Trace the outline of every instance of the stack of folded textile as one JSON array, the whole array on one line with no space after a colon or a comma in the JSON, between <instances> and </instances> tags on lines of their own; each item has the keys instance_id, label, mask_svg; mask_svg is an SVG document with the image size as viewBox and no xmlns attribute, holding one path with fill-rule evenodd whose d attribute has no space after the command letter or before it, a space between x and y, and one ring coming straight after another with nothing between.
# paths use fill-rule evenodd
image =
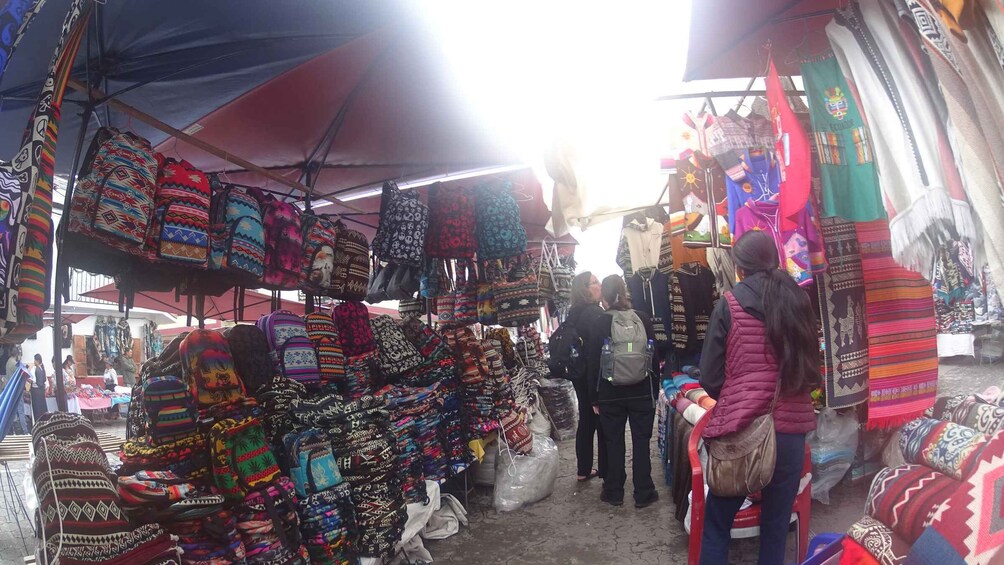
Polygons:
<instances>
[{"instance_id":1,"label":"stack of folded textile","mask_svg":"<svg viewBox=\"0 0 1004 565\"><path fill-rule=\"evenodd\" d=\"M339 385L339 394L349 399L357 399L374 392L377 387L377 369L379 358L377 351L371 351L346 358L346 372L344 380Z\"/></svg>"},{"instance_id":2,"label":"stack of folded textile","mask_svg":"<svg viewBox=\"0 0 1004 565\"><path fill-rule=\"evenodd\" d=\"M356 528L355 521L355 511L351 496L351 487L346 481L334 487L315 494L311 494L301 499L298 504L301 521L300 529L312 563L328 563L336 565L349 565L357 562L354 556Z\"/></svg>"},{"instance_id":3,"label":"stack of folded textile","mask_svg":"<svg viewBox=\"0 0 1004 565\"><path fill-rule=\"evenodd\" d=\"M165 529L171 534L179 538L178 544L183 551L182 558L183 565L219 565L237 563L245 563L246 556L244 543L237 529L236 518L232 511L223 510L221 503L217 509L206 508L204 512L184 519L164 523Z\"/></svg>"},{"instance_id":4,"label":"stack of folded textile","mask_svg":"<svg viewBox=\"0 0 1004 565\"><path fill-rule=\"evenodd\" d=\"M397 465L396 440L390 429L390 420L385 399L367 395L351 400L334 395L321 395L313 398L294 401L293 412L301 426L310 426L326 430L331 440L334 455L343 479L351 485L358 533L357 555L368 557L389 557L402 533L407 516L405 503L401 487L401 472Z\"/></svg>"},{"instance_id":5,"label":"stack of folded textile","mask_svg":"<svg viewBox=\"0 0 1004 565\"><path fill-rule=\"evenodd\" d=\"M449 329L444 336L449 347L453 351L460 370L460 379L463 391L462 412L466 436L473 439L485 437L499 428L499 418L496 409L496 396L494 383L487 375L487 364L483 347L468 326Z\"/></svg>"},{"instance_id":6,"label":"stack of folded textile","mask_svg":"<svg viewBox=\"0 0 1004 565\"><path fill-rule=\"evenodd\" d=\"M276 483L265 488L250 492L235 508L236 525L246 549L246 561L247 565L262 564L270 564L305 565L311 562L299 531L299 521L297 500L292 481L286 477L281 477Z\"/></svg>"},{"instance_id":7,"label":"stack of folded textile","mask_svg":"<svg viewBox=\"0 0 1004 565\"><path fill-rule=\"evenodd\" d=\"M292 401L297 398L304 398L307 394L305 387L300 383L285 377L280 374L275 374L271 381L254 392L254 396L262 410L261 418L263 427L270 444L274 446L281 443L282 436L288 431L293 428L294 422L290 412Z\"/></svg>"},{"instance_id":8,"label":"stack of folded textile","mask_svg":"<svg viewBox=\"0 0 1004 565\"><path fill-rule=\"evenodd\" d=\"M32 430L32 440L35 456L31 471L39 504L38 520L43 536L37 548L38 563L66 562L71 563L96 562L118 565L180 563L178 547L169 534L157 523L136 525L124 510L105 455L89 422L79 415L64 413L49 413L41 417Z\"/></svg>"},{"instance_id":9,"label":"stack of folded textile","mask_svg":"<svg viewBox=\"0 0 1004 565\"><path fill-rule=\"evenodd\" d=\"M441 424L441 415L439 409L439 383L420 388L396 387L386 387L382 392L387 399L392 419L396 421L410 419L413 423L411 441L417 449L421 472L405 481L415 479L417 491L413 498L409 498L409 502L417 502L425 499L424 479L437 480L445 479L447 475L447 460L443 444L439 436L439 428Z\"/></svg>"}]
</instances>

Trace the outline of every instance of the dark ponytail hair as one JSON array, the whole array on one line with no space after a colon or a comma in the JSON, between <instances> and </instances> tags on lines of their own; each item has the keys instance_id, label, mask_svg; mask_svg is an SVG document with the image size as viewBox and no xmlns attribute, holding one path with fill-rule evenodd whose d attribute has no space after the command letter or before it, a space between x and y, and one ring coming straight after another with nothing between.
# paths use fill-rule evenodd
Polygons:
<instances>
[{"instance_id":1,"label":"dark ponytail hair","mask_svg":"<svg viewBox=\"0 0 1004 565\"><path fill-rule=\"evenodd\" d=\"M608 306L608 310L627 310L631 309L631 303L628 297L627 289L624 281L622 277L618 275L609 275L601 282L601 294L604 301Z\"/></svg>"},{"instance_id":2,"label":"dark ponytail hair","mask_svg":"<svg viewBox=\"0 0 1004 565\"><path fill-rule=\"evenodd\" d=\"M763 287L762 305L766 316L766 326L768 339L773 346L779 363L782 393L789 395L809 392L821 384L819 346L815 312L805 291L798 286L787 273L779 269L779 258L777 246L773 239L761 231L749 231L742 235L734 245L732 253L736 265L747 278L762 272L766 278Z\"/></svg>"}]
</instances>

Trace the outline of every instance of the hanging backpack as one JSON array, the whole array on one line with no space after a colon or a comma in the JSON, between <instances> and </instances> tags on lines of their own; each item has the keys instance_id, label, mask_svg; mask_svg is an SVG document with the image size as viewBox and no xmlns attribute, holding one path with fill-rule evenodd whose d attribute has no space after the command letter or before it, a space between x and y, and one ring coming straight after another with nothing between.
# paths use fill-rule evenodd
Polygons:
<instances>
[{"instance_id":1,"label":"hanging backpack","mask_svg":"<svg viewBox=\"0 0 1004 565\"><path fill-rule=\"evenodd\" d=\"M611 313L611 337L606 339L601 353L600 378L616 386L626 386L639 383L652 374L652 363L653 349L642 321L634 310L616 310Z\"/></svg>"},{"instance_id":2,"label":"hanging backpack","mask_svg":"<svg viewBox=\"0 0 1004 565\"><path fill-rule=\"evenodd\" d=\"M306 213L301 216L301 224L303 244L303 249L301 266L302 270L302 290L319 295L327 295L332 287L335 250L337 246L338 226L326 217Z\"/></svg>"},{"instance_id":3,"label":"hanging backpack","mask_svg":"<svg viewBox=\"0 0 1004 565\"><path fill-rule=\"evenodd\" d=\"M83 166L86 171L76 185L71 203L68 239L76 234L125 254L135 256L144 256L146 239L154 207L157 183L158 161L148 141L134 134L103 127L95 134L89 154L93 154L93 160Z\"/></svg>"},{"instance_id":4,"label":"hanging backpack","mask_svg":"<svg viewBox=\"0 0 1004 565\"><path fill-rule=\"evenodd\" d=\"M321 378L325 382L339 382L345 378L345 358L334 321L331 316L321 312L315 312L305 316L306 331L316 350Z\"/></svg>"},{"instance_id":5,"label":"hanging backpack","mask_svg":"<svg viewBox=\"0 0 1004 565\"><path fill-rule=\"evenodd\" d=\"M426 237L429 226L429 208L419 200L417 191L404 192L398 189L397 184L392 181L384 182L382 195L379 227L373 241L373 252L380 260L411 266L421 266L424 258Z\"/></svg>"},{"instance_id":6,"label":"hanging backpack","mask_svg":"<svg viewBox=\"0 0 1004 565\"><path fill-rule=\"evenodd\" d=\"M370 272L369 243L364 234L355 230L347 229L339 220L336 224L338 230L334 260L334 266L330 296L338 300L355 301L360 301L366 298Z\"/></svg>"},{"instance_id":7,"label":"hanging backpack","mask_svg":"<svg viewBox=\"0 0 1004 565\"><path fill-rule=\"evenodd\" d=\"M332 316L336 326L345 357L352 357L373 351L377 348L369 322L369 314L366 306L358 302L343 302L334 308Z\"/></svg>"},{"instance_id":8,"label":"hanging backpack","mask_svg":"<svg viewBox=\"0 0 1004 565\"><path fill-rule=\"evenodd\" d=\"M317 356L313 343L308 336L303 318L289 311L281 310L261 317L256 324L264 333L268 342L275 369L286 377L306 386L318 385L321 379Z\"/></svg>"},{"instance_id":9,"label":"hanging backpack","mask_svg":"<svg viewBox=\"0 0 1004 565\"><path fill-rule=\"evenodd\" d=\"M226 419L216 422L212 427L210 433L210 450L213 474L217 486L223 496L232 501L241 500L250 492L269 485L279 478L280 471L273 454L266 441L260 421L252 416L240 420Z\"/></svg>"},{"instance_id":10,"label":"hanging backpack","mask_svg":"<svg viewBox=\"0 0 1004 565\"><path fill-rule=\"evenodd\" d=\"M249 394L253 394L263 386L270 383L275 372L274 365L269 353L269 343L263 331L255 325L241 324L226 329L222 332L229 344L236 371Z\"/></svg>"},{"instance_id":11,"label":"hanging backpack","mask_svg":"<svg viewBox=\"0 0 1004 565\"><path fill-rule=\"evenodd\" d=\"M220 185L218 180L214 178L214 189L211 208L211 252L209 266L211 270L224 272L233 277L243 286L250 286L262 279L265 268L265 234L260 204L256 198L243 189L230 185Z\"/></svg>"},{"instance_id":12,"label":"hanging backpack","mask_svg":"<svg viewBox=\"0 0 1004 565\"><path fill-rule=\"evenodd\" d=\"M286 434L283 439L285 449L290 465L290 475L298 495L302 497L324 491L340 484L342 480L330 441L324 431L312 428L302 432Z\"/></svg>"},{"instance_id":13,"label":"hanging backpack","mask_svg":"<svg viewBox=\"0 0 1004 565\"><path fill-rule=\"evenodd\" d=\"M218 404L233 403L245 397L245 388L237 375L228 342L220 332L199 329L191 331L180 345L180 351L183 376L200 412Z\"/></svg>"},{"instance_id":14,"label":"hanging backpack","mask_svg":"<svg viewBox=\"0 0 1004 565\"><path fill-rule=\"evenodd\" d=\"M511 192L511 183L507 181L501 186L482 185L476 188L476 220L477 256L480 261L488 261L507 258L526 253L527 243L526 232L522 225L519 207Z\"/></svg>"},{"instance_id":15,"label":"hanging backpack","mask_svg":"<svg viewBox=\"0 0 1004 565\"><path fill-rule=\"evenodd\" d=\"M473 259L477 251L475 208L475 199L468 189L446 189L438 182L429 187L429 228L426 238L426 253L428 257L447 259Z\"/></svg>"},{"instance_id":16,"label":"hanging backpack","mask_svg":"<svg viewBox=\"0 0 1004 565\"><path fill-rule=\"evenodd\" d=\"M142 384L143 406L148 418L148 434L154 444L179 440L198 433L197 421L198 415L191 392L186 382L181 378L174 376L156 376L145 380Z\"/></svg>"},{"instance_id":17,"label":"hanging backpack","mask_svg":"<svg viewBox=\"0 0 1004 565\"><path fill-rule=\"evenodd\" d=\"M161 164L159 169L151 225L146 238L146 250L148 258L180 263L201 269L208 268L211 191L208 177L186 161L161 157Z\"/></svg>"},{"instance_id":18,"label":"hanging backpack","mask_svg":"<svg viewBox=\"0 0 1004 565\"><path fill-rule=\"evenodd\" d=\"M299 287L302 276L302 265L303 243L299 210L294 205L280 200L259 190L253 191L261 206L265 236L265 266L261 284L265 288L273 290L295 290Z\"/></svg>"}]
</instances>

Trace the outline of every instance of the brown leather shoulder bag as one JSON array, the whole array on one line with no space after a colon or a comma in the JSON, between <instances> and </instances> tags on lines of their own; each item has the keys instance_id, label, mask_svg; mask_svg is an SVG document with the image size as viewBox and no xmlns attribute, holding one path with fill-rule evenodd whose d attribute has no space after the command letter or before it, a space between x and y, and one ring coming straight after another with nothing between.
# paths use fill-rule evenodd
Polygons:
<instances>
[{"instance_id":1,"label":"brown leather shoulder bag","mask_svg":"<svg viewBox=\"0 0 1004 565\"><path fill-rule=\"evenodd\" d=\"M718 497L744 497L762 490L772 479L776 462L776 440L773 414L780 390L780 377L768 413L757 418L745 429L706 441L708 450L708 460L706 478L710 491Z\"/></svg>"}]
</instances>

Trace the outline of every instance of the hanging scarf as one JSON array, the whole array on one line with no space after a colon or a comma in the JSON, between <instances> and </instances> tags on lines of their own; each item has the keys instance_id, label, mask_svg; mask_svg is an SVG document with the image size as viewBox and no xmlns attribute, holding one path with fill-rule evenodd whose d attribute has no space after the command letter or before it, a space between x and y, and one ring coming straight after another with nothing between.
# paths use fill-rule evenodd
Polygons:
<instances>
[{"instance_id":1,"label":"hanging scarf","mask_svg":"<svg viewBox=\"0 0 1004 565\"><path fill-rule=\"evenodd\" d=\"M775 150L785 166L780 191L780 216L782 229L787 230L794 229L799 224L791 218L804 210L808 201L810 187L811 167L810 148L807 135L791 108L772 59L766 80L767 97L776 138Z\"/></svg>"},{"instance_id":2,"label":"hanging scarf","mask_svg":"<svg viewBox=\"0 0 1004 565\"><path fill-rule=\"evenodd\" d=\"M43 210L47 203L50 211L48 229L51 234L51 206L54 153L61 104L70 70L86 26L90 3L85 0L75 0L71 6L63 24L47 78L44 83L24 137L21 148L10 163L0 163L0 272L4 290L0 292L0 321L6 325L0 332L7 333L12 325L18 322L18 305L22 268L29 228L28 219L39 215L29 214L37 198ZM51 259L51 236L41 257L31 255L28 266L36 267L39 261L45 263L45 250Z\"/></svg>"}]
</instances>

